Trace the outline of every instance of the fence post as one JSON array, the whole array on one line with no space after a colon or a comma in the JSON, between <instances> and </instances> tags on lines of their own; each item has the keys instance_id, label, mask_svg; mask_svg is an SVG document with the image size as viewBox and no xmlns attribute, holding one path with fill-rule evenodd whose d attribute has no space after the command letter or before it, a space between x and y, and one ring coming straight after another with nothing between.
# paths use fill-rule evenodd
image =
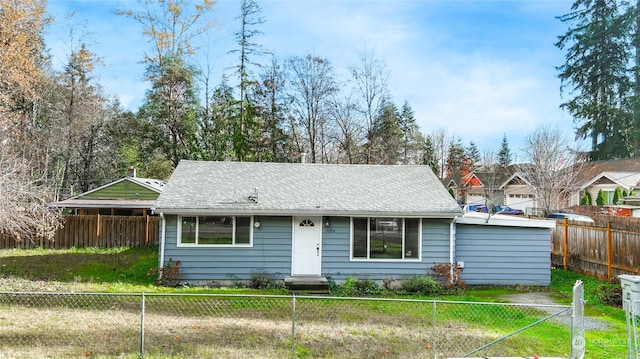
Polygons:
<instances>
[{"instance_id":1,"label":"fence post","mask_svg":"<svg viewBox=\"0 0 640 359\"><path fill-rule=\"evenodd\" d=\"M96 229L96 239L95 246L98 247L100 242L101 229L100 222L100 214L95 215L97 216L97 220Z\"/></svg>"},{"instance_id":2,"label":"fence post","mask_svg":"<svg viewBox=\"0 0 640 359\"><path fill-rule=\"evenodd\" d=\"M563 264L564 270L567 270L568 264L568 220L566 217L563 222L564 224L564 231L563 260Z\"/></svg>"},{"instance_id":3,"label":"fence post","mask_svg":"<svg viewBox=\"0 0 640 359\"><path fill-rule=\"evenodd\" d=\"M612 240L611 221L607 222L607 279L610 283L611 282L612 276Z\"/></svg>"},{"instance_id":4,"label":"fence post","mask_svg":"<svg viewBox=\"0 0 640 359\"><path fill-rule=\"evenodd\" d=\"M145 296L144 291L141 295L141 328L140 333L141 331L140 342L140 355L139 353L140 358L144 358L144 349L145 327Z\"/></svg>"},{"instance_id":5,"label":"fence post","mask_svg":"<svg viewBox=\"0 0 640 359\"><path fill-rule=\"evenodd\" d=\"M437 346L437 307L436 303L437 303L435 299L432 300L433 306L432 318L433 336L432 342L433 354L433 358L436 359L437 354L436 344Z\"/></svg>"},{"instance_id":6,"label":"fence post","mask_svg":"<svg viewBox=\"0 0 640 359\"><path fill-rule=\"evenodd\" d=\"M295 359L295 346L296 348L295 339L295 335L296 307L296 302L295 293L293 293L292 296L292 315L291 322L292 320L291 341L291 359Z\"/></svg>"}]
</instances>

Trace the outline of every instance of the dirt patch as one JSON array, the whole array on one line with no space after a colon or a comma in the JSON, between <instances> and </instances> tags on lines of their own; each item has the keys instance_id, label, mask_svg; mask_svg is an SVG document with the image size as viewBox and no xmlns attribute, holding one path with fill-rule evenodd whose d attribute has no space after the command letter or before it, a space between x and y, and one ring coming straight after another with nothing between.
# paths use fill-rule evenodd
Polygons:
<instances>
[{"instance_id":1,"label":"dirt patch","mask_svg":"<svg viewBox=\"0 0 640 359\"><path fill-rule=\"evenodd\" d=\"M551 315L557 313L563 309L562 307L552 299L549 292L539 291L541 292L529 292L514 294L510 294L501 296L499 297L512 303L523 304L530 304L538 309ZM586 316L584 318L584 330L607 330L611 327L607 322L594 317ZM571 320L571 311L557 316L552 319L566 324L570 326Z\"/></svg>"}]
</instances>

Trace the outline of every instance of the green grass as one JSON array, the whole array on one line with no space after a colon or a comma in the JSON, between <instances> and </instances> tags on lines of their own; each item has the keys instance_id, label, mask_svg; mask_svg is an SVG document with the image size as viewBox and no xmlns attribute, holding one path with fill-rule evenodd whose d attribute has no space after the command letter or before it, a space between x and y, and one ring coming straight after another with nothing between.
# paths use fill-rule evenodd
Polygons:
<instances>
[{"instance_id":1,"label":"green grass","mask_svg":"<svg viewBox=\"0 0 640 359\"><path fill-rule=\"evenodd\" d=\"M267 291L238 288L170 288L154 286L155 276L149 274L151 269L157 267L157 248L115 249L100 249L90 248L63 250L0 250L0 291L38 291L42 290L135 293L139 292L249 294L284 294L283 290ZM477 302L504 302L503 295L533 291L547 291L558 303L570 305L573 285L580 279L585 285L585 315L603 320L609 324L609 330L594 330L586 332L587 348L587 358L622 358L627 356L626 325L623 310L599 303L600 288L612 288L619 285L606 283L576 273L553 269L551 287L506 286L469 288L457 295L436 296L441 300ZM431 324L423 320L431 315L431 306L414 305L392 301L350 302L328 299L321 303L321 310L313 312L314 317L304 319L309 323L328 321L348 322L383 323L395 328L394 323L410 323L415 328ZM439 305L438 322L447 323L453 327L483 325L490 321L491 330L500 335L508 334L516 327L526 325L534 320L533 313L522 313L515 309L473 304L473 312L458 306ZM531 328L509 340L505 345L521 347L525 351L537 348L549 348L544 354L568 357L568 328L551 323L545 323ZM314 341L307 337L308 341L298 348L300 357L331 353L331 346L341 344L320 338ZM243 312L247 303L239 299L229 299L229 312ZM389 346L378 350L401 351L403 346L410 345L401 340L396 343L394 337L389 337ZM264 318L280 318L287 309L285 304L282 308L264 314ZM417 299L433 299L433 296L412 295L399 297ZM36 283L29 287L18 285L19 281ZM389 298L398 297L392 293L384 292L384 296ZM184 301L194 304L205 299L194 299ZM369 318L370 313L380 313L380 318ZM494 319L509 317L509 322ZM299 301L301 308L306 305L304 301Z\"/></svg>"},{"instance_id":2,"label":"green grass","mask_svg":"<svg viewBox=\"0 0 640 359\"><path fill-rule=\"evenodd\" d=\"M43 249L27 250L0 250L0 275L9 275L29 280L94 283L108 284L117 282L144 286L153 284L155 278L148 275L150 269L157 267L158 255L157 248L140 248L130 249L126 248L104 249L92 248L80 249L75 248L66 250L47 250Z\"/></svg>"}]
</instances>

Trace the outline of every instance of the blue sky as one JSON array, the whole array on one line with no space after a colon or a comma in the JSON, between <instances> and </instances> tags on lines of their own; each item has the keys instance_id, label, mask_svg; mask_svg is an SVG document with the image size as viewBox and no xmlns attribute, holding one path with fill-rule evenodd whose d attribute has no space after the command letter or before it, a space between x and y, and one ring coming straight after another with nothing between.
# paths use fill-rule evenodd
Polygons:
<instances>
[{"instance_id":1,"label":"blue sky","mask_svg":"<svg viewBox=\"0 0 640 359\"><path fill-rule=\"evenodd\" d=\"M261 28L264 35L255 39L280 59L311 54L330 59L338 78L346 79L346 67L357 64L360 54L367 50L386 63L390 75L390 89L395 103L400 107L406 99L412 107L421 130L426 134L441 130L462 140L465 145L474 140L481 152L497 150L505 133L517 161L526 136L541 125L557 126L573 137L571 117L558 108L562 101L556 67L563 63L563 53L553 45L566 28L556 17L570 12L572 0L440 0L402 1L326 0L320 1L268 0L258 1L265 21ZM119 97L124 107L133 111L142 103L148 84L143 82L144 66L139 63L148 44L135 21L114 14L113 10L121 5L132 8L137 3L130 1L48 0L48 9L56 20L46 37L56 67L61 68L71 49L67 15L74 11L73 22L86 25L90 33L80 37L102 58L104 65L96 71L98 79L108 94ZM238 26L239 1L225 0L218 2L212 16L216 24L201 43L201 54L207 52L214 85L219 83L223 73L230 71L235 56L227 53L234 48L232 37ZM207 63L204 55L198 59L201 65Z\"/></svg>"}]
</instances>

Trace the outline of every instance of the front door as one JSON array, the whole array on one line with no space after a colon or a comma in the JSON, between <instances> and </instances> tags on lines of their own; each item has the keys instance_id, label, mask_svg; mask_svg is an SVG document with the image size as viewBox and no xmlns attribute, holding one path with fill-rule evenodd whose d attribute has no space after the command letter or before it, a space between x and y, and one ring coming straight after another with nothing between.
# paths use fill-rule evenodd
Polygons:
<instances>
[{"instance_id":1,"label":"front door","mask_svg":"<svg viewBox=\"0 0 640 359\"><path fill-rule=\"evenodd\" d=\"M321 273L321 267L322 221L322 217L293 217L293 239L292 262L292 275L302 276L306 275L319 276Z\"/></svg>"}]
</instances>

